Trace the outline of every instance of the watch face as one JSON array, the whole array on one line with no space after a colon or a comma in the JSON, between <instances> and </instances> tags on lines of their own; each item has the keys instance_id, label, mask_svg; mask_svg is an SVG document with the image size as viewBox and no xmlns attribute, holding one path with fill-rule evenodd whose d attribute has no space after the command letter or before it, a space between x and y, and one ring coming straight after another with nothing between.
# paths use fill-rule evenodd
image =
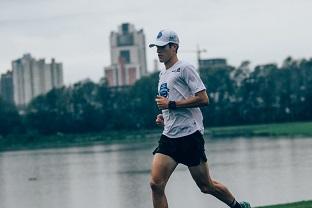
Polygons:
<instances>
[{"instance_id":1,"label":"watch face","mask_svg":"<svg viewBox=\"0 0 312 208\"><path fill-rule=\"evenodd\" d=\"M175 109L176 107L176 102L174 101L169 101L169 103L168 108L171 109Z\"/></svg>"}]
</instances>

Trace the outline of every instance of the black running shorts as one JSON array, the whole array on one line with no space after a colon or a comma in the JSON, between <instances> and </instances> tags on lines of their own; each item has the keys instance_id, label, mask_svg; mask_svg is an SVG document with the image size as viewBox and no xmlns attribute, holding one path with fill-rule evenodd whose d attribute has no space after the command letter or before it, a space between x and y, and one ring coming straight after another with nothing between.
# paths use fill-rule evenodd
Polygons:
<instances>
[{"instance_id":1,"label":"black running shorts","mask_svg":"<svg viewBox=\"0 0 312 208\"><path fill-rule=\"evenodd\" d=\"M164 135L161 135L158 146L153 152L153 154L160 153L169 156L174 159L177 163L181 163L189 167L195 166L199 165L202 161L205 162L207 161L207 158L205 154L204 144L205 144L203 137L203 135L198 131L196 131L196 132L190 135L182 137L176 138L170 138Z\"/></svg>"}]
</instances>

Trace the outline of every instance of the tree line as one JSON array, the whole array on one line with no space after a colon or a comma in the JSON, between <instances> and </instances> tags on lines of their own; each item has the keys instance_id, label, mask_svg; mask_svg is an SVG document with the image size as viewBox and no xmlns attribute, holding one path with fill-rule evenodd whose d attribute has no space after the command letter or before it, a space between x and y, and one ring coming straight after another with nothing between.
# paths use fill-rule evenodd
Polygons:
<instances>
[{"instance_id":1,"label":"tree line","mask_svg":"<svg viewBox=\"0 0 312 208\"><path fill-rule=\"evenodd\" d=\"M109 88L104 80L98 83L86 80L67 87L52 90L46 94L35 98L27 107L24 114L20 115L15 106L4 102L0 96L0 135L33 132L43 134L99 132L109 130L128 130L151 129L156 128L155 117L160 112L155 103L155 98L157 91L158 71L139 80L131 87ZM245 61L236 68L228 65L212 66L199 69L199 73L207 89L210 101L208 106L201 109L203 113L205 126L217 126L283 122L312 120L312 59L294 60L288 56L280 67L275 64L258 65L251 71L249 62Z\"/></svg>"}]
</instances>

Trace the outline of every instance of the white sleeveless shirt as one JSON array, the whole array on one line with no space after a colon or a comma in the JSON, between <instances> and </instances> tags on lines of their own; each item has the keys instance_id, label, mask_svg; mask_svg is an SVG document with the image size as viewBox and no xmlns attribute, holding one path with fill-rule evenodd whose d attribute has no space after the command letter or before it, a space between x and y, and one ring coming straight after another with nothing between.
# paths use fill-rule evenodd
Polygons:
<instances>
[{"instance_id":1,"label":"white sleeveless shirt","mask_svg":"<svg viewBox=\"0 0 312 208\"><path fill-rule=\"evenodd\" d=\"M170 68L161 70L159 75L158 92L159 95L167 98L172 101L182 100L195 95L195 93L206 89L203 83L198 74L195 70L195 66L183 61L179 61ZM161 110L164 118L164 127L163 134L170 138L174 138L186 136L191 134L199 130L203 134L204 130L203 121L203 117L201 112L198 107L196 108L185 108L169 109Z\"/></svg>"}]
</instances>

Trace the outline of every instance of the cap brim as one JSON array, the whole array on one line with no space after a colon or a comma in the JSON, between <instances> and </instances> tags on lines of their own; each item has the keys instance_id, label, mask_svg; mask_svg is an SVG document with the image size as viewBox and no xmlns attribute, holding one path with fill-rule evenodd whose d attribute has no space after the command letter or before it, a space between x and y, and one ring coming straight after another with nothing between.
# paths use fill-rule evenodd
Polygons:
<instances>
[{"instance_id":1,"label":"cap brim","mask_svg":"<svg viewBox=\"0 0 312 208\"><path fill-rule=\"evenodd\" d=\"M154 42L156 43L149 44L149 46L150 48L156 46L164 46L168 44L170 42L156 41Z\"/></svg>"}]
</instances>

